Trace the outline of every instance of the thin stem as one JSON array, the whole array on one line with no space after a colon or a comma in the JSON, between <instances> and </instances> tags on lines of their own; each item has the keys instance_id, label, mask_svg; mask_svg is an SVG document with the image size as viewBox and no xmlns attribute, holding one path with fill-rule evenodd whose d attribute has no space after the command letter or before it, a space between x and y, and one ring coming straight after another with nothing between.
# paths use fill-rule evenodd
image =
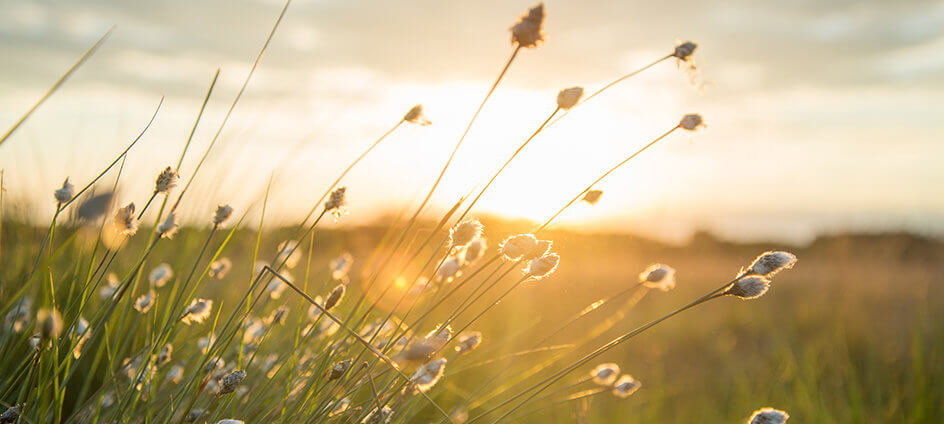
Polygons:
<instances>
[{"instance_id":1,"label":"thin stem","mask_svg":"<svg viewBox=\"0 0 944 424\"><path fill-rule=\"evenodd\" d=\"M472 423L533 390L534 392L497 419L493 423L499 422L541 392L567 375L572 371L631 338L678 314L714 298L716 294L720 293L733 284L744 275L739 276L714 290L682 307L616 338L574 362L563 369L524 390L485 412L469 420L468 423Z\"/></svg>"},{"instance_id":2,"label":"thin stem","mask_svg":"<svg viewBox=\"0 0 944 424\"><path fill-rule=\"evenodd\" d=\"M612 167L595 180L579 193L539 227L539 228L534 231L535 234L543 230L561 214L565 210L576 202L595 185L611 174L613 172L655 144L660 141L679 128L679 125L676 125L625 159Z\"/></svg>"},{"instance_id":3,"label":"thin stem","mask_svg":"<svg viewBox=\"0 0 944 424\"><path fill-rule=\"evenodd\" d=\"M566 116L571 110L584 104L594 97L600 94L604 91L619 83L644 71L667 59L672 57L675 55L670 53L638 69L620 77L582 99L578 104L564 112L562 115L552 122L549 126L553 125Z\"/></svg>"},{"instance_id":4,"label":"thin stem","mask_svg":"<svg viewBox=\"0 0 944 424\"><path fill-rule=\"evenodd\" d=\"M53 85L2 137L0 137L0 146L51 96L71 77L73 73L87 61L91 57L110 35L114 28L113 26L75 62Z\"/></svg>"}]
</instances>

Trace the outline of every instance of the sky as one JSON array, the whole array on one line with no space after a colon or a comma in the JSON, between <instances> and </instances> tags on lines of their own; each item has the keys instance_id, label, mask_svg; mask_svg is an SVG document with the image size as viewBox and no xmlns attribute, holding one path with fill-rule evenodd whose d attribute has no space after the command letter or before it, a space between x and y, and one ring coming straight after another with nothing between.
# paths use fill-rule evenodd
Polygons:
<instances>
[{"instance_id":1,"label":"sky","mask_svg":"<svg viewBox=\"0 0 944 424\"><path fill-rule=\"evenodd\" d=\"M694 133L677 131L597 185L605 195L595 207L580 203L563 215L558 225L582 230L631 232L668 240L683 240L699 228L733 239L807 242L823 232L907 230L937 236L944 235L944 169L939 159L944 153L944 3L937 1L699 1L546 1L546 44L520 53L473 127L432 201L441 210L481 185L553 111L558 90L577 85L591 91L670 52L679 39L698 42L695 74L667 60L601 94L540 133L496 180L472 212L543 221L608 168L675 125L684 113L702 113L707 126ZM371 222L417 203L428 190L484 94L512 51L508 29L534 1L348 1L294 0L246 90L182 208L187 219L204 219L217 203L232 203L240 211L257 204L271 179L269 223L290 223L303 216L341 170L415 104L423 104L432 126L400 126L345 179L350 203L342 224ZM101 49L0 148L6 202L31 205L38 220L52 215L52 192L67 176L81 188L108 164L146 124L162 95L164 100L154 124L127 158L119 186L118 202L145 203L159 170L176 163L215 71L222 72L180 172L186 180L213 136L283 5L275 0L139 1L0 1L0 129L6 131L105 31L115 28ZM102 181L113 185L114 171Z\"/></svg>"}]
</instances>

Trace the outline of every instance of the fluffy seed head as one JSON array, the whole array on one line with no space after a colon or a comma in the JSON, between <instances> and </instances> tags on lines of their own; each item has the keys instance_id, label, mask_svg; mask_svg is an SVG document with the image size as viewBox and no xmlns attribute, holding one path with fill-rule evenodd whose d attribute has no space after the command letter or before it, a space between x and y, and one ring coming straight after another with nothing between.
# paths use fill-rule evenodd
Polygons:
<instances>
[{"instance_id":1,"label":"fluffy seed head","mask_svg":"<svg viewBox=\"0 0 944 424\"><path fill-rule=\"evenodd\" d=\"M672 289L676 286L676 281L675 277L676 271L675 269L667 265L657 263L649 266L639 275L639 281L647 287L657 289L664 291L668 291Z\"/></svg>"},{"instance_id":2,"label":"fluffy seed head","mask_svg":"<svg viewBox=\"0 0 944 424\"><path fill-rule=\"evenodd\" d=\"M697 44L691 41L687 41L683 42L679 42L674 49L673 56L681 61L685 61L689 60L697 48Z\"/></svg>"},{"instance_id":3,"label":"fluffy seed head","mask_svg":"<svg viewBox=\"0 0 944 424\"><path fill-rule=\"evenodd\" d=\"M338 402L329 414L329 417L333 417L346 411L350 406L351 402L349 398L345 397L338 401Z\"/></svg>"},{"instance_id":4,"label":"fluffy seed head","mask_svg":"<svg viewBox=\"0 0 944 424\"><path fill-rule=\"evenodd\" d=\"M334 364L329 371L328 377L328 381L331 381L340 378L350 367L353 362L353 359L347 359Z\"/></svg>"},{"instance_id":5,"label":"fluffy seed head","mask_svg":"<svg viewBox=\"0 0 944 424\"><path fill-rule=\"evenodd\" d=\"M379 410L375 408L361 421L361 424L384 424L390 421L393 411L390 407L386 406Z\"/></svg>"},{"instance_id":6,"label":"fluffy seed head","mask_svg":"<svg viewBox=\"0 0 944 424\"><path fill-rule=\"evenodd\" d=\"M43 340L51 340L59 337L63 329L63 324L62 317L58 310L54 309L43 308L38 311L37 314L36 320L40 335Z\"/></svg>"},{"instance_id":7,"label":"fluffy seed head","mask_svg":"<svg viewBox=\"0 0 944 424\"><path fill-rule=\"evenodd\" d=\"M529 254L538 248L538 241L533 234L521 234L517 235L511 236L504 240L499 247L501 254L508 260L517 260L528 254Z\"/></svg>"},{"instance_id":8,"label":"fluffy seed head","mask_svg":"<svg viewBox=\"0 0 944 424\"><path fill-rule=\"evenodd\" d=\"M240 420L234 419L223 419L219 421L215 424L245 424L245 422Z\"/></svg>"},{"instance_id":9,"label":"fluffy seed head","mask_svg":"<svg viewBox=\"0 0 944 424\"><path fill-rule=\"evenodd\" d=\"M530 9L528 13L521 16L516 24L511 28L512 36L512 43L525 48L534 48L542 44L544 40L543 25L545 17L543 2L542 3Z\"/></svg>"},{"instance_id":10,"label":"fluffy seed head","mask_svg":"<svg viewBox=\"0 0 944 424\"><path fill-rule=\"evenodd\" d=\"M426 392L436 384L440 380L444 373L444 368L447 361L445 358L440 358L425 364L417 369L412 378L412 382L414 386L414 391Z\"/></svg>"},{"instance_id":11,"label":"fluffy seed head","mask_svg":"<svg viewBox=\"0 0 944 424\"><path fill-rule=\"evenodd\" d=\"M351 254L347 252L344 252L336 258L331 261L329 265L332 273L332 278L336 280L344 280L347 276L353 263L353 258Z\"/></svg>"},{"instance_id":12,"label":"fluffy seed head","mask_svg":"<svg viewBox=\"0 0 944 424\"><path fill-rule=\"evenodd\" d=\"M613 394L620 398L625 398L631 395L641 387L641 383L630 375L624 374L616 381L613 387Z\"/></svg>"},{"instance_id":13,"label":"fluffy seed head","mask_svg":"<svg viewBox=\"0 0 944 424\"><path fill-rule=\"evenodd\" d=\"M689 131L693 131L704 125L702 116L699 114L686 114L680 121L679 126L684 129Z\"/></svg>"},{"instance_id":14,"label":"fluffy seed head","mask_svg":"<svg viewBox=\"0 0 944 424\"><path fill-rule=\"evenodd\" d=\"M768 251L758 256L753 262L747 272L751 274L761 275L770 278L782 270L790 269L798 262L797 258L794 254L784 251Z\"/></svg>"},{"instance_id":15,"label":"fluffy seed head","mask_svg":"<svg viewBox=\"0 0 944 424\"><path fill-rule=\"evenodd\" d=\"M435 281L440 282L445 282L447 283L452 281L461 274L461 267L462 265L460 259L454 256L450 256L443 262L437 271L435 277Z\"/></svg>"},{"instance_id":16,"label":"fluffy seed head","mask_svg":"<svg viewBox=\"0 0 944 424\"><path fill-rule=\"evenodd\" d=\"M74 186L70 183L68 178L66 178L63 183L62 187L54 191L54 196L55 200L59 203L65 203L71 200L74 194Z\"/></svg>"},{"instance_id":17,"label":"fluffy seed head","mask_svg":"<svg viewBox=\"0 0 944 424\"><path fill-rule=\"evenodd\" d=\"M443 348L453 336L453 329L447 325L441 329L439 325L425 336L425 341L431 345L434 351L437 351Z\"/></svg>"},{"instance_id":18,"label":"fluffy seed head","mask_svg":"<svg viewBox=\"0 0 944 424\"><path fill-rule=\"evenodd\" d=\"M136 299L134 307L139 313L146 314L153 307L156 299L156 293L154 290L150 290L145 294Z\"/></svg>"},{"instance_id":19,"label":"fluffy seed head","mask_svg":"<svg viewBox=\"0 0 944 424\"><path fill-rule=\"evenodd\" d=\"M246 372L242 370L235 370L223 376L220 380L220 387L217 395L222 395L234 392L239 384L241 383L246 376Z\"/></svg>"},{"instance_id":20,"label":"fluffy seed head","mask_svg":"<svg viewBox=\"0 0 944 424\"><path fill-rule=\"evenodd\" d=\"M790 417L787 412L768 407L765 407L754 412L748 420L748 424L784 424Z\"/></svg>"},{"instance_id":21,"label":"fluffy seed head","mask_svg":"<svg viewBox=\"0 0 944 424\"><path fill-rule=\"evenodd\" d=\"M302 256L302 252L299 246L299 242L295 240L288 240L281 242L278 246L278 254L275 262L276 264L283 263L288 268L294 268L299 262Z\"/></svg>"},{"instance_id":22,"label":"fluffy seed head","mask_svg":"<svg viewBox=\"0 0 944 424\"><path fill-rule=\"evenodd\" d=\"M531 251L524 254L522 259L526 260L530 260L535 259L548 254L552 246L552 241L548 240L539 240L537 244Z\"/></svg>"},{"instance_id":23,"label":"fluffy seed head","mask_svg":"<svg viewBox=\"0 0 944 424\"><path fill-rule=\"evenodd\" d=\"M550 253L530 261L527 269L525 272L533 278L538 279L546 277L555 271L558 265L560 259L559 255L555 253Z\"/></svg>"},{"instance_id":24,"label":"fluffy seed head","mask_svg":"<svg viewBox=\"0 0 944 424\"><path fill-rule=\"evenodd\" d=\"M10 310L4 318L4 328L8 328L18 333L24 328L32 316L32 312L33 302L31 297L27 296L23 296L12 305Z\"/></svg>"},{"instance_id":25,"label":"fluffy seed head","mask_svg":"<svg viewBox=\"0 0 944 424\"><path fill-rule=\"evenodd\" d=\"M346 187L339 187L331 193L330 197L325 203L325 211L330 212L335 216L335 220L339 218L341 214L341 208L346 204L345 197L346 191Z\"/></svg>"},{"instance_id":26,"label":"fluffy seed head","mask_svg":"<svg viewBox=\"0 0 944 424\"><path fill-rule=\"evenodd\" d=\"M618 365L614 363L606 363L596 366L590 373L594 383L605 386L609 386L613 385L619 375L620 369Z\"/></svg>"},{"instance_id":27,"label":"fluffy seed head","mask_svg":"<svg viewBox=\"0 0 944 424\"><path fill-rule=\"evenodd\" d=\"M213 300L205 299L194 299L185 311L181 321L188 325L192 323L192 322L201 323L208 317L212 309Z\"/></svg>"},{"instance_id":28,"label":"fluffy seed head","mask_svg":"<svg viewBox=\"0 0 944 424\"><path fill-rule=\"evenodd\" d=\"M425 126L430 125L431 122L424 114L422 105L418 104L411 108L406 114L403 118L404 121Z\"/></svg>"},{"instance_id":29,"label":"fluffy seed head","mask_svg":"<svg viewBox=\"0 0 944 424\"><path fill-rule=\"evenodd\" d=\"M155 184L155 193L167 193L171 189L177 186L179 179L179 175L172 167L168 166L157 177Z\"/></svg>"},{"instance_id":30,"label":"fluffy seed head","mask_svg":"<svg viewBox=\"0 0 944 424\"><path fill-rule=\"evenodd\" d=\"M84 344L91 336L88 330L89 328L89 322L80 316L76 322L72 327L70 333L70 337L76 340L73 350L73 358L78 359L81 355Z\"/></svg>"},{"instance_id":31,"label":"fluffy seed head","mask_svg":"<svg viewBox=\"0 0 944 424\"><path fill-rule=\"evenodd\" d=\"M229 259L225 257L215 261L210 264L209 275L214 278L220 279L224 278L232 267L232 263Z\"/></svg>"},{"instance_id":32,"label":"fluffy seed head","mask_svg":"<svg viewBox=\"0 0 944 424\"><path fill-rule=\"evenodd\" d=\"M479 237L470 242L465 251L463 257L463 261L467 264L472 263L479 259L484 255L487 248L487 242L485 238Z\"/></svg>"},{"instance_id":33,"label":"fluffy seed head","mask_svg":"<svg viewBox=\"0 0 944 424\"><path fill-rule=\"evenodd\" d=\"M560 109L567 110L577 105L583 95L584 89L578 86L576 87L572 87L560 90L557 97L557 104Z\"/></svg>"},{"instance_id":34,"label":"fluffy seed head","mask_svg":"<svg viewBox=\"0 0 944 424\"><path fill-rule=\"evenodd\" d=\"M212 220L213 224L218 226L222 224L229 219L233 212L233 208L229 205L218 205L214 213Z\"/></svg>"},{"instance_id":35,"label":"fluffy seed head","mask_svg":"<svg viewBox=\"0 0 944 424\"><path fill-rule=\"evenodd\" d=\"M738 297L745 300L758 298L766 293L770 286L770 281L762 276L750 275L741 278L729 287L727 289L724 294Z\"/></svg>"},{"instance_id":36,"label":"fluffy seed head","mask_svg":"<svg viewBox=\"0 0 944 424\"><path fill-rule=\"evenodd\" d=\"M157 225L156 232L160 237L165 238L171 239L177 231L179 227L176 216L175 212L171 211L161 223Z\"/></svg>"},{"instance_id":37,"label":"fluffy seed head","mask_svg":"<svg viewBox=\"0 0 944 424\"><path fill-rule=\"evenodd\" d=\"M603 192L602 190L588 190L584 196L581 200L591 205L598 203L602 196Z\"/></svg>"},{"instance_id":38,"label":"fluffy seed head","mask_svg":"<svg viewBox=\"0 0 944 424\"><path fill-rule=\"evenodd\" d=\"M159 367L170 362L173 350L173 344L167 343L159 352L155 357L154 362L155 367Z\"/></svg>"},{"instance_id":39,"label":"fluffy seed head","mask_svg":"<svg viewBox=\"0 0 944 424\"><path fill-rule=\"evenodd\" d=\"M173 277L174 273L169 264L165 263L162 263L156 267L149 273L148 278L151 286L156 287L162 287Z\"/></svg>"},{"instance_id":40,"label":"fluffy seed head","mask_svg":"<svg viewBox=\"0 0 944 424\"><path fill-rule=\"evenodd\" d=\"M484 226L478 220L471 219L458 224L450 230L450 241L453 247L460 246L466 246L475 239L481 236Z\"/></svg>"},{"instance_id":41,"label":"fluffy seed head","mask_svg":"<svg viewBox=\"0 0 944 424\"><path fill-rule=\"evenodd\" d=\"M459 354L464 353L472 351L480 345L482 341L482 333L477 331L472 331L474 332L463 333L458 336L457 341L458 343L455 349Z\"/></svg>"},{"instance_id":42,"label":"fluffy seed head","mask_svg":"<svg viewBox=\"0 0 944 424\"><path fill-rule=\"evenodd\" d=\"M117 210L114 216L113 221L115 227L120 234L129 236L135 234L138 228L138 221L135 215L135 204L132 202Z\"/></svg>"},{"instance_id":43,"label":"fluffy seed head","mask_svg":"<svg viewBox=\"0 0 944 424\"><path fill-rule=\"evenodd\" d=\"M327 310L334 308L342 299L346 291L346 286L343 284L338 284L331 292L326 299L323 307Z\"/></svg>"}]
</instances>

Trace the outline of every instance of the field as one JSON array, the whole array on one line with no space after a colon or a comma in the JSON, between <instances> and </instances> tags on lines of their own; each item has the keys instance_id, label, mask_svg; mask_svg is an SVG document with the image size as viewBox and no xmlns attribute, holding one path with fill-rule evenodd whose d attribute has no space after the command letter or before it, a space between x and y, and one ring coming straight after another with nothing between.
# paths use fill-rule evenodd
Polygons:
<instances>
[{"instance_id":1,"label":"field","mask_svg":"<svg viewBox=\"0 0 944 424\"><path fill-rule=\"evenodd\" d=\"M592 92L578 86L560 89L546 116L508 158L498 153L483 175L462 175L472 190L440 205L443 177L457 167L463 142L520 54L529 54L544 43L544 5L530 7L510 28L511 52L447 157L413 199L390 201L390 214L354 212L377 219L348 222L349 195L381 196L363 184L348 186L349 176L387 137L403 128L430 126L422 105L413 107L345 164L335 180L313 181L292 200L312 209L294 224L279 220L286 200L270 194L282 188L276 174L237 173L241 181L268 181L263 192L193 213L215 196L213 179L235 171L214 154L228 141L224 130L291 3L287 1L225 112L211 123L201 122L221 74L214 74L184 146L144 193L124 189L141 171L128 162L161 112L163 97L147 123L95 176L44 189L43 202L7 186L0 170L0 423L364 423L636 423L745 422L752 424L817 423L933 423L944 417L944 240L906 232L823 234L808 244L730 242L703 230L681 245L650 239L614 228L599 232L556 221L577 203L592 215L603 194L599 184L665 138L696 135L707 126L699 113L672 117L654 138L635 142L608 168L572 173L587 185L542 222L482 211L480 201L534 138L595 96L661 63L672 62L700 88L695 41L680 41L647 63ZM106 33L0 139L0 145L20 142L17 130L109 39ZM528 188L553 189L541 176L563 171L535 166ZM193 140L204 126L213 136L208 140ZM627 195L608 189L607 198Z\"/></svg>"}]
</instances>

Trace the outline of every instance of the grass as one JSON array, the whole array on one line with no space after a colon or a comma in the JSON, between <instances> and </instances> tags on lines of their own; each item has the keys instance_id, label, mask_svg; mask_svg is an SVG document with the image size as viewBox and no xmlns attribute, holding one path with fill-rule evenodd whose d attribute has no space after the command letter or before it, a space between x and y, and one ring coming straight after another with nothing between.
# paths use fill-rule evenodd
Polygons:
<instances>
[{"instance_id":1,"label":"grass","mask_svg":"<svg viewBox=\"0 0 944 424\"><path fill-rule=\"evenodd\" d=\"M176 207L199 195L188 191L213 150L291 3L286 2L200 161L180 188L128 195L142 205L136 216L155 215L132 236L116 235L112 204L99 213L81 212L94 191L119 187L125 160L159 114L160 103L145 128L97 177L55 204L55 218L46 226L31 221L27 206L0 204L4 268L0 273L0 358L0 400L7 409L0 422L160 423L225 421L331 423L430 422L738 422L763 405L786 410L801 422L927 422L940 415L943 390L941 295L935 284L944 255L940 242L910 236L826 238L791 249L803 259L797 269L777 276L769 295L748 302L724 295L756 271L744 271L757 254L780 246L731 244L701 235L688 246L673 246L623 235L578 233L553 229L554 220L604 179L677 131L699 129L701 116L689 115L600 174L542 224L484 219L489 248L475 256L465 250L473 237L457 244L450 230L475 214L475 204L523 149L579 102L561 103L479 189L462 196L438 219L426 207L473 125L516 57L542 44L543 7L533 9L512 28L516 45L419 205L375 226L318 228L325 217L343 221L344 176L400 125L427 123L412 110L361 152L325 189L302 221L286 229L266 226L273 178L254 204L223 222L192 220L177 229ZM625 398L612 394L620 387L591 383L588 372L601 362L614 362L643 385ZM679 288L662 292L639 282L639 273L654 261L669 264L679 271ZM672 57L686 63L696 46L691 43L593 92L586 100ZM219 76L217 70L176 164L179 171ZM165 286L148 282L150 270L166 262L175 273ZM484 342L470 351L456 351L457 337L480 331ZM349 251L354 260L353 270L330 269L331 260ZM211 264L225 257L234 265L225 276L210 275ZM98 43L43 97L43 101L92 55ZM423 376L424 365L444 361L444 373ZM37 110L42 100L9 129L2 143ZM134 303L152 291L156 303L147 311ZM533 234L554 243L539 249L537 238L524 236L498 243L514 234ZM107 187L100 181L109 172L117 175ZM333 291L336 305L324 303Z\"/></svg>"}]
</instances>

